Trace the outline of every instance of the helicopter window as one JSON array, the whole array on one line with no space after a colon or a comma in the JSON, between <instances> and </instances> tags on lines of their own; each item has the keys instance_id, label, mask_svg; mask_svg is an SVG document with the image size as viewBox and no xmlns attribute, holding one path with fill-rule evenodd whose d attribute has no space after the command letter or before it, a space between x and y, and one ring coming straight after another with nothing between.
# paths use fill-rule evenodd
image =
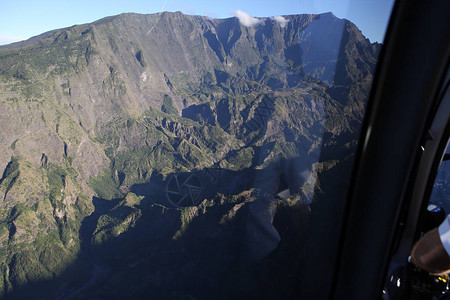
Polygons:
<instances>
[{"instance_id":1,"label":"helicopter window","mask_svg":"<svg viewBox=\"0 0 450 300\"><path fill-rule=\"evenodd\" d=\"M3 200L1 234L0 296L11 291L19 298L68 298L133 299L290 299L307 292L309 281L321 278L324 292L330 289L337 254L351 177L369 96L393 0L373 1L345 1L331 6L331 1L301 1L272 2L272 8L249 13L239 10L224 19L173 12L159 12L147 15L125 14L105 18L96 22L53 31L17 44L0 47L0 113L3 121L0 134L6 141L0 151L4 170L0 183L0 195ZM179 10L174 1L165 0L161 10L166 4ZM43 290L54 295L35 296ZM265 5L247 5L250 10ZM27 116L16 117L23 110Z\"/></svg>"},{"instance_id":2,"label":"helicopter window","mask_svg":"<svg viewBox=\"0 0 450 300\"><path fill-rule=\"evenodd\" d=\"M442 161L439 167L437 175L434 184L431 197L430 202L435 204L443 208L448 215L450 212L450 148L448 145Z\"/></svg>"}]
</instances>

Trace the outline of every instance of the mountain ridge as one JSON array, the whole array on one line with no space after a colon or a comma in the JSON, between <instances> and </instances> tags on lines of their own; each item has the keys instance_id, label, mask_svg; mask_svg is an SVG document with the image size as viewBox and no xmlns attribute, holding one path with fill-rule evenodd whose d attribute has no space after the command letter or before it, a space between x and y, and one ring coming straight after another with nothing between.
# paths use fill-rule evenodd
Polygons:
<instances>
[{"instance_id":1,"label":"mountain ridge","mask_svg":"<svg viewBox=\"0 0 450 300\"><path fill-rule=\"evenodd\" d=\"M165 13L170 14L177 14L186 15L194 17L199 17L205 19L215 20L219 20L238 19L237 17L216 18L212 18L208 16L200 15L195 15L185 14L181 11L171 12L165 11L162 12L147 14L131 12L120 13L120 14L109 16L104 17L95 21L81 24L77 24L66 27L55 29L50 30L29 38L25 40L11 43L4 45L0 45L0 48L17 48L17 47L29 45L40 39L62 30L67 30L71 29L75 27L81 27L100 24L112 21L117 18L128 16L151 16L160 15ZM325 13L313 14L301 14L302 15L308 15L314 17L321 15L325 15L330 14L337 18L332 12L323 12ZM257 19L262 20L270 19L273 20L273 16L264 17L260 17L256 16ZM290 14L286 15L279 15L282 17L287 17L298 16L299 14Z\"/></svg>"}]
</instances>

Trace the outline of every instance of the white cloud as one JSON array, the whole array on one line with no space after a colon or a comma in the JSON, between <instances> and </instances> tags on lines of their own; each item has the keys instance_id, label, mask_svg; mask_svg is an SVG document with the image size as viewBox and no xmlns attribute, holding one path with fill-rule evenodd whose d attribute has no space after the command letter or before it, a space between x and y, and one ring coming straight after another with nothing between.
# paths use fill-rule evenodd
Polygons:
<instances>
[{"instance_id":1,"label":"white cloud","mask_svg":"<svg viewBox=\"0 0 450 300\"><path fill-rule=\"evenodd\" d=\"M208 10L204 10L203 13L204 15L208 17L213 19L214 17L215 19L216 15L215 13Z\"/></svg>"},{"instance_id":2,"label":"white cloud","mask_svg":"<svg viewBox=\"0 0 450 300\"><path fill-rule=\"evenodd\" d=\"M26 39L24 38L18 37L7 35L0 34L0 45L4 45L9 44L11 43L21 41Z\"/></svg>"},{"instance_id":3,"label":"white cloud","mask_svg":"<svg viewBox=\"0 0 450 300\"><path fill-rule=\"evenodd\" d=\"M146 72L143 72L140 77L143 82L146 82L148 78L148 76Z\"/></svg>"},{"instance_id":4,"label":"white cloud","mask_svg":"<svg viewBox=\"0 0 450 300\"><path fill-rule=\"evenodd\" d=\"M190 15L196 15L196 13L194 9L193 9L188 5L184 5L183 13Z\"/></svg>"},{"instance_id":5,"label":"white cloud","mask_svg":"<svg viewBox=\"0 0 450 300\"><path fill-rule=\"evenodd\" d=\"M235 16L238 18L240 23L244 26L248 27L252 27L260 23L261 21L258 19L251 16L245 12L241 11L242 10L238 10L234 12Z\"/></svg>"},{"instance_id":6,"label":"white cloud","mask_svg":"<svg viewBox=\"0 0 450 300\"><path fill-rule=\"evenodd\" d=\"M283 28L286 26L289 21L289 20L286 19L282 16L275 16L271 18L273 19L273 20L280 24L280 27Z\"/></svg>"}]
</instances>

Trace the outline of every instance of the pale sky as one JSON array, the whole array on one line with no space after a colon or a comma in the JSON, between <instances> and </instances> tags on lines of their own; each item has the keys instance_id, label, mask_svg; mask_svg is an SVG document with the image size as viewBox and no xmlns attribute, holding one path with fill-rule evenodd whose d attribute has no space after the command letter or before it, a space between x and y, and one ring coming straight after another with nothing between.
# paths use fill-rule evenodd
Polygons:
<instances>
[{"instance_id":1,"label":"pale sky","mask_svg":"<svg viewBox=\"0 0 450 300\"><path fill-rule=\"evenodd\" d=\"M224 18L234 16L236 11L240 10L254 17L266 17L292 14L333 12L337 17L348 19L357 25L364 35L372 41L382 42L392 7L392 0L275 0L252 0L248 1L242 0L222 0L218 1L204 0L155 0L151 1L135 0L43 0L39 1L29 0L0 0L0 45L26 39L54 29L69 27L73 25L93 22L104 17L127 12L131 12L148 14L163 11L181 11L186 14L205 15L214 18Z\"/></svg>"}]
</instances>

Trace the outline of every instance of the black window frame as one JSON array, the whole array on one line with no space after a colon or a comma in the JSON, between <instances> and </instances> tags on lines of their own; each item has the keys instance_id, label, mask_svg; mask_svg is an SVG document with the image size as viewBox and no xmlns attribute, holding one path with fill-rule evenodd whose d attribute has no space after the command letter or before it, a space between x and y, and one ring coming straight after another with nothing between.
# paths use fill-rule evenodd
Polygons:
<instances>
[{"instance_id":1,"label":"black window frame","mask_svg":"<svg viewBox=\"0 0 450 300\"><path fill-rule=\"evenodd\" d=\"M449 4L445 1L433 0L431 1L397 1L394 7L375 75L353 171L351 188L345 210L344 221L341 232L337 263L333 271L334 278L329 295L333 299L380 299L394 251L400 247L398 241L405 238L404 234L410 232L407 226L416 226L418 218L417 210L415 219L408 218L411 207L422 207L426 187L420 191L421 195L413 194L414 186L424 171L418 172L423 153L422 147L429 138L429 127L438 106L450 57L450 31ZM430 176L433 163L427 166L425 172ZM406 237L412 245L414 236ZM407 257L401 257L406 264Z\"/></svg>"}]
</instances>

